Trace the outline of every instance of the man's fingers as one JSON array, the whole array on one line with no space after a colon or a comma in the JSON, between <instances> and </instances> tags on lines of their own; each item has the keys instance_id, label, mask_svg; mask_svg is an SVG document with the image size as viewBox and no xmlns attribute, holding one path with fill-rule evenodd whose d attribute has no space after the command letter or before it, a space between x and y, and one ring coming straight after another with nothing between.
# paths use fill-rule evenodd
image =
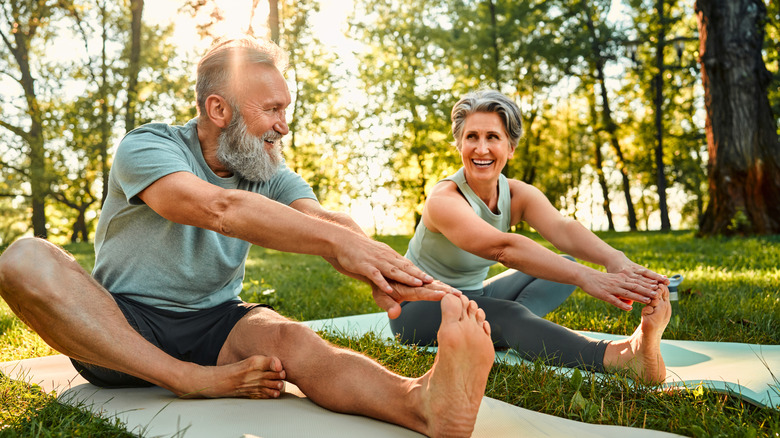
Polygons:
<instances>
[{"instance_id":1,"label":"man's fingers","mask_svg":"<svg viewBox=\"0 0 780 438\"><path fill-rule=\"evenodd\" d=\"M617 297L613 295L607 297L606 301L611 304L620 309L626 311L632 310L632 301L630 300L623 301L623 298Z\"/></svg>"},{"instance_id":2,"label":"man's fingers","mask_svg":"<svg viewBox=\"0 0 780 438\"><path fill-rule=\"evenodd\" d=\"M382 274L380 270L376 269L372 269L367 272L363 274L381 290L387 294L392 293L393 289L390 285L387 280Z\"/></svg>"},{"instance_id":3,"label":"man's fingers","mask_svg":"<svg viewBox=\"0 0 780 438\"><path fill-rule=\"evenodd\" d=\"M431 276L421 270L408 260L402 257L398 254L394 252L394 259L387 262L387 265L382 269L384 276L388 278L410 286L419 286L433 282L434 280Z\"/></svg>"}]
</instances>

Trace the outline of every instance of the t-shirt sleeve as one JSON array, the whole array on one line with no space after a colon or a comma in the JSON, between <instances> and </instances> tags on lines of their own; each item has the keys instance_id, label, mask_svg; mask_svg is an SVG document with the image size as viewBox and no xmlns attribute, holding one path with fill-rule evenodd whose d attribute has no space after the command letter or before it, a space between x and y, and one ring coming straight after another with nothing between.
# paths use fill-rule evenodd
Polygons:
<instances>
[{"instance_id":1,"label":"t-shirt sleeve","mask_svg":"<svg viewBox=\"0 0 780 438\"><path fill-rule=\"evenodd\" d=\"M155 132L145 131L135 131L127 135L120 143L117 149L112 166L111 175L116 185L121 189L129 203L139 205L144 203L136 196L142 191L157 180L169 174L181 171L192 172L192 165L186 155L183 145L179 145L174 139Z\"/></svg>"},{"instance_id":2,"label":"t-shirt sleeve","mask_svg":"<svg viewBox=\"0 0 780 438\"><path fill-rule=\"evenodd\" d=\"M301 176L294 172L285 165L282 165L277 173L267 184L264 195L283 204L288 205L299 199L310 199L317 200L317 199L311 187Z\"/></svg>"}]
</instances>

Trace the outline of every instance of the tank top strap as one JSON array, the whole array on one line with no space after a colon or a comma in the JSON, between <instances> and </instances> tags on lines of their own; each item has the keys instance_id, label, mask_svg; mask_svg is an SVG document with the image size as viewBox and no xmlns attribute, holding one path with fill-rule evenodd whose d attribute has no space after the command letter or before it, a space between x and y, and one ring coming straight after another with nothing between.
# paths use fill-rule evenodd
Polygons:
<instances>
[{"instance_id":1,"label":"tank top strap","mask_svg":"<svg viewBox=\"0 0 780 438\"><path fill-rule=\"evenodd\" d=\"M487 205L476 194L467 183L462 166L456 173L442 180L452 181L457 185L460 191L469 203L474 211L483 219L489 223L494 227L502 231L508 231L511 225L511 195L507 178L503 174L499 175L498 188L499 193L498 208L498 213L493 213Z\"/></svg>"}]
</instances>

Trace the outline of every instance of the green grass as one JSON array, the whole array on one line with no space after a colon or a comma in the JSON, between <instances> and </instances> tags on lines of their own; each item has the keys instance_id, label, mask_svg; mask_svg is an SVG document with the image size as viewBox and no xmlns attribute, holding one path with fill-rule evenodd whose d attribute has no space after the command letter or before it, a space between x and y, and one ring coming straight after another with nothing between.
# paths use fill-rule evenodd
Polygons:
<instances>
[{"instance_id":1,"label":"green grass","mask_svg":"<svg viewBox=\"0 0 780 438\"><path fill-rule=\"evenodd\" d=\"M680 309L665 333L664 338L770 344L780 343L780 237L699 239L691 232L643 233L600 233L602 238L637 262L664 274L682 273L686 278L681 287ZM714 393L699 387L673 392L659 392L651 388L632 385L621 375L598 376L588 373L575 372L573 377L562 377L549 367L537 363L517 366L494 365L488 384L487 395L528 409L586 422L648 428L697 437L780 437L780 411L756 407L731 396ZM250 251L243 299L269 303L286 316L301 320L327 318L380 311L371 298L368 286L337 273L324 261L315 257L287 254L255 247ZM96 419L76 409L60 405L33 387L12 382L2 376L0 386L3 407L0 413L0 436L121 436L122 431L109 421ZM574 329L630 335L639 321L639 310L623 312L578 291L547 318ZM404 376L422 375L432 364L433 356L425 351L389 345L375 337L343 338L322 334L330 341L363 352ZM4 303L0 303L0 360L20 359L55 353L13 315ZM67 247L87 270L94 262L91 245L74 245ZM379 238L404 253L408 236ZM492 275L503 269L494 267Z\"/></svg>"}]
</instances>

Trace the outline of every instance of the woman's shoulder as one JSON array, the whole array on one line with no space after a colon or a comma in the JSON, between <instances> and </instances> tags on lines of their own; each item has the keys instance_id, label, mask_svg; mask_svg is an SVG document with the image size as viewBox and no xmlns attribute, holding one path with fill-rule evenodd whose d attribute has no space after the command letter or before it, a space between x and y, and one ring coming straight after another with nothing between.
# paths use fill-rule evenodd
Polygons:
<instances>
[{"instance_id":1,"label":"woman's shoulder","mask_svg":"<svg viewBox=\"0 0 780 438\"><path fill-rule=\"evenodd\" d=\"M440 196L447 196L458 193L458 186L456 182L452 180L448 179L444 179L435 184L429 196L429 197Z\"/></svg>"},{"instance_id":2,"label":"woman's shoulder","mask_svg":"<svg viewBox=\"0 0 780 438\"><path fill-rule=\"evenodd\" d=\"M532 191L536 188L534 186L517 179L511 179L507 178L507 181L512 197L519 196L526 194L530 191Z\"/></svg>"}]
</instances>

